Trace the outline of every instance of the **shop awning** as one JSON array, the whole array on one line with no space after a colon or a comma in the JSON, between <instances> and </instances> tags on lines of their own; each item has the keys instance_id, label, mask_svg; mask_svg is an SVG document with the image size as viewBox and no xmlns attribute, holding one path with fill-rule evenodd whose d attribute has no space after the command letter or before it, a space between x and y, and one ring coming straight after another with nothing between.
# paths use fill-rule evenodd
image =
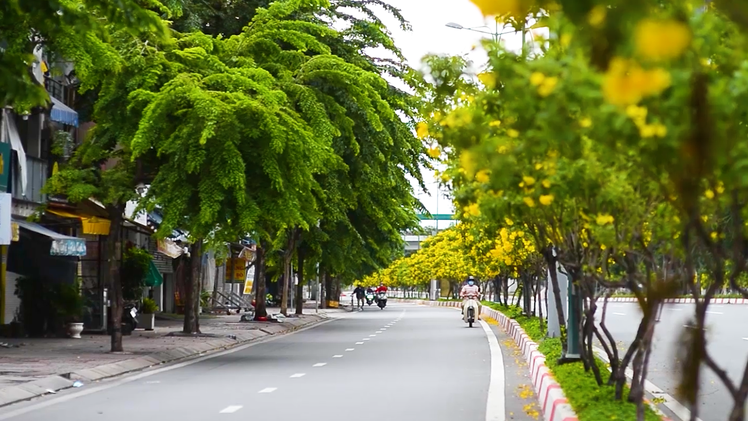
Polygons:
<instances>
[{"instance_id":1,"label":"shop awning","mask_svg":"<svg viewBox=\"0 0 748 421\"><path fill-rule=\"evenodd\" d=\"M51 119L57 122L73 126L78 127L78 113L54 97L50 96L52 103L52 108L50 114Z\"/></svg>"},{"instance_id":2,"label":"shop awning","mask_svg":"<svg viewBox=\"0 0 748 421\"><path fill-rule=\"evenodd\" d=\"M84 239L66 236L53 231L38 224L23 220L14 220L12 221L17 224L21 228L35 233L47 237L53 241L50 250L50 255L61 256L86 256L86 243Z\"/></svg>"},{"instance_id":3,"label":"shop awning","mask_svg":"<svg viewBox=\"0 0 748 421\"><path fill-rule=\"evenodd\" d=\"M151 287L157 287L163 284L163 278L161 274L158 270L153 261L151 260L148 272L147 272L145 281L145 285Z\"/></svg>"},{"instance_id":4,"label":"shop awning","mask_svg":"<svg viewBox=\"0 0 748 421\"><path fill-rule=\"evenodd\" d=\"M110 220L93 216L80 215L62 210L48 208L47 211L52 214L66 218L77 219L81 219L83 234L92 235L109 235L111 222Z\"/></svg>"}]
</instances>

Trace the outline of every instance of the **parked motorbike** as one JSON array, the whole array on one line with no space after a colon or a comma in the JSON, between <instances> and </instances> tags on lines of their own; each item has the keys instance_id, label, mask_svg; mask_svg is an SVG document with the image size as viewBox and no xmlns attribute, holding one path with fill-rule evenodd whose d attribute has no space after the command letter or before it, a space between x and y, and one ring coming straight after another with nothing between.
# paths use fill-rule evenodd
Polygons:
<instances>
[{"instance_id":1,"label":"parked motorbike","mask_svg":"<svg viewBox=\"0 0 748 421\"><path fill-rule=\"evenodd\" d=\"M367 292L365 297L368 305L372 305L375 300L375 296L373 292Z\"/></svg>"},{"instance_id":2,"label":"parked motorbike","mask_svg":"<svg viewBox=\"0 0 748 421\"><path fill-rule=\"evenodd\" d=\"M137 328L138 322L137 317L138 311L134 303L129 303L124 305L122 321L123 334L129 334Z\"/></svg>"},{"instance_id":3,"label":"parked motorbike","mask_svg":"<svg viewBox=\"0 0 748 421\"><path fill-rule=\"evenodd\" d=\"M464 306L463 313L463 319L465 323L469 323L468 324L471 329L476 319L476 314L478 310L478 303L475 296L468 296Z\"/></svg>"},{"instance_id":4,"label":"parked motorbike","mask_svg":"<svg viewBox=\"0 0 748 421\"><path fill-rule=\"evenodd\" d=\"M377 295L377 305L378 305L380 309L384 309L387 303L387 297L385 292L379 292Z\"/></svg>"}]
</instances>

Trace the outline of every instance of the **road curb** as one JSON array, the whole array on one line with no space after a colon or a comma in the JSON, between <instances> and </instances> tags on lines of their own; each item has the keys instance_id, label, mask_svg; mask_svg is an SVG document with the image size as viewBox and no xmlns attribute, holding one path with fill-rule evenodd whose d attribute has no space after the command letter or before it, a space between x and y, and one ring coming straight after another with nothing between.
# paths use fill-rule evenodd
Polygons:
<instances>
[{"instance_id":1,"label":"road curb","mask_svg":"<svg viewBox=\"0 0 748 421\"><path fill-rule=\"evenodd\" d=\"M710 300L710 304L725 304L748 305L748 299L740 298L713 298ZM674 304L692 304L696 301L692 298L671 298L665 300L665 303ZM612 297L607 300L610 302L638 302L635 297Z\"/></svg>"},{"instance_id":2,"label":"road curb","mask_svg":"<svg viewBox=\"0 0 748 421\"><path fill-rule=\"evenodd\" d=\"M233 348L273 336L285 335L295 331L311 327L330 319L325 315L307 315L312 319L306 323L285 323L283 328L279 325L270 329L266 328L239 333L230 337L220 338L200 343L143 356L63 374L50 376L15 386L0 389L0 407L6 406L50 394L73 387L76 381L93 382L111 378L194 357L212 354Z\"/></svg>"},{"instance_id":3,"label":"road curb","mask_svg":"<svg viewBox=\"0 0 748 421\"><path fill-rule=\"evenodd\" d=\"M530 338L516 321L509 318L500 312L484 305L482 314L497 320L504 331L513 338L520 349L528 365L533 386L545 421L578 421L578 417L567 400L560 386L555 380L551 372L545 364L545 356L537 350L538 344L534 342ZM408 303L438 307L448 307L459 308L462 303L451 301L431 301L402 299L397 301Z\"/></svg>"}]
</instances>

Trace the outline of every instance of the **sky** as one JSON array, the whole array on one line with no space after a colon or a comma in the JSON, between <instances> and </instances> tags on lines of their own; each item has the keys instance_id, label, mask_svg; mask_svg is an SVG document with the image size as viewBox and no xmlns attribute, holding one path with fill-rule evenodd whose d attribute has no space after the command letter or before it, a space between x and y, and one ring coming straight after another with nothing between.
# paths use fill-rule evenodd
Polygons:
<instances>
[{"instance_id":1,"label":"sky","mask_svg":"<svg viewBox=\"0 0 748 421\"><path fill-rule=\"evenodd\" d=\"M421 60L425 55L433 53L448 55L459 55L464 56L474 63L478 68L483 66L487 59L480 45L482 39L491 37L490 35L471 31L454 29L446 26L447 23L456 23L464 27L493 33L495 28L493 19L485 20L477 8L468 0L388 0L389 4L400 9L404 17L412 26L412 31L405 32L399 29L393 18L388 19L383 14L379 15L388 26L398 47L402 50L411 67L422 70ZM413 182L414 190L418 198L432 214L454 214L451 198L445 196L442 188L437 194L438 187L433 171L424 169L422 174L429 190L426 194ZM519 49L521 37L518 33L501 36L507 47L513 50ZM434 221L423 221L423 226L436 226ZM439 229L445 227L451 222L439 221ZM505 32L499 27L499 32Z\"/></svg>"}]
</instances>

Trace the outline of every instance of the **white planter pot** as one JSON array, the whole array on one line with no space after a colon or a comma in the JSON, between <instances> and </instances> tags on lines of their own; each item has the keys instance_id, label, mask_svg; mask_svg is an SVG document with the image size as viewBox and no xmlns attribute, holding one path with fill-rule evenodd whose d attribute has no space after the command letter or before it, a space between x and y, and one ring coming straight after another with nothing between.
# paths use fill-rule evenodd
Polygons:
<instances>
[{"instance_id":1,"label":"white planter pot","mask_svg":"<svg viewBox=\"0 0 748 421\"><path fill-rule=\"evenodd\" d=\"M155 324L155 314L141 314L139 319L139 327L143 327L146 330L154 330Z\"/></svg>"},{"instance_id":2,"label":"white planter pot","mask_svg":"<svg viewBox=\"0 0 748 421\"><path fill-rule=\"evenodd\" d=\"M83 323L68 323L67 326L67 332L70 337L71 338L76 339L80 339L81 337L81 333L83 330Z\"/></svg>"}]
</instances>

